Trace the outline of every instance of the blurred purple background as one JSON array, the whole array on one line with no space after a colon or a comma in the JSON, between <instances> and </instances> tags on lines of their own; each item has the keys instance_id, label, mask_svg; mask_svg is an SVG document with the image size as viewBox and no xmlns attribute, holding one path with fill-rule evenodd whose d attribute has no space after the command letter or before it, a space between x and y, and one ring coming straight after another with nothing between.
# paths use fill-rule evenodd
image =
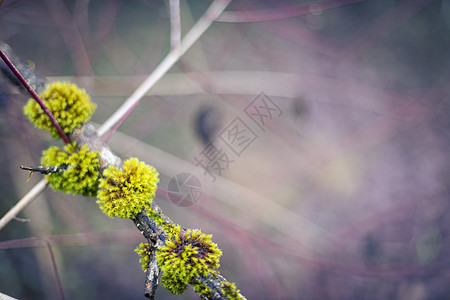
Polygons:
<instances>
[{"instance_id":1,"label":"blurred purple background","mask_svg":"<svg viewBox=\"0 0 450 300\"><path fill-rule=\"evenodd\" d=\"M175 222L210 233L222 249L221 273L251 299L448 299L450 270L449 157L450 138L449 95L450 1L413 0L247 1L233 1L219 18L145 98L110 140L111 148L124 158L136 156L155 166L161 173L160 189L155 200ZM169 1L58 1L4 1L0 7L0 39L9 44L20 57L34 63L36 71L51 80L71 80L88 91L98 106L92 121L101 125L170 51ZM47 189L18 217L31 219L31 223L12 222L0 231L0 292L21 299L61 299L56 287L59 280L66 299L143 299L144 275L133 250L143 239L130 221L106 218L92 199L67 195ZM27 98L2 79L0 94L0 165L2 169L0 215L5 214L42 176L36 173L27 184L27 173L19 170L18 165L38 165L42 149L61 142L32 127L21 112ZM194 205L180 208L169 201L166 192L170 179L180 173L195 174L202 184L202 196ZM210 141L230 160L223 169L209 175L197 162ZM181 1L181 31L184 36L212 1ZM235 154L226 140L238 117L256 137ZM198 299L190 287L183 296L173 296L162 287L158 288L157 299ZM260 127L246 112L247 106L258 104L265 123ZM258 99L262 92L267 96L265 103L278 110L267 110Z\"/></svg>"}]
</instances>

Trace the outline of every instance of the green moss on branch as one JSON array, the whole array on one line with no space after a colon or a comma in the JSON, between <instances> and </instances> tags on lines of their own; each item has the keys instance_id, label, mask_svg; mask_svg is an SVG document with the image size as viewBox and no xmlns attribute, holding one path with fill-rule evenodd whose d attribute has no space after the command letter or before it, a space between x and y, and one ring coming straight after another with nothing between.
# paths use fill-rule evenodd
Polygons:
<instances>
[{"instance_id":1,"label":"green moss on branch","mask_svg":"<svg viewBox=\"0 0 450 300\"><path fill-rule=\"evenodd\" d=\"M64 147L64 151L57 147L52 147L42 153L41 163L46 166L51 166L64 167L63 171L46 175L46 177L50 185L53 189L62 191L66 193L81 194L85 196L89 196L96 197L99 183L99 153L97 152L89 151L89 149L85 144L81 149L77 150L75 144L70 144Z\"/></svg>"},{"instance_id":2,"label":"green moss on branch","mask_svg":"<svg viewBox=\"0 0 450 300\"><path fill-rule=\"evenodd\" d=\"M58 122L65 134L70 134L74 129L79 127L90 119L97 105L91 101L89 96L84 89L80 89L74 84L67 82L53 82L47 86L46 90L39 94L39 96ZM58 138L59 136L58 132L52 123L50 119L34 99L30 99L24 109L24 113L35 126L52 134L53 137Z\"/></svg>"},{"instance_id":3,"label":"green moss on branch","mask_svg":"<svg viewBox=\"0 0 450 300\"><path fill-rule=\"evenodd\" d=\"M110 217L120 217L126 219L133 219L139 213L144 210L150 210L152 201L155 195L159 179L159 175L155 168L139 161L137 158L131 158L124 162L123 172L117 167L111 166L106 169L103 173L104 178L100 178L100 182L97 202L104 213Z\"/></svg>"}]
</instances>

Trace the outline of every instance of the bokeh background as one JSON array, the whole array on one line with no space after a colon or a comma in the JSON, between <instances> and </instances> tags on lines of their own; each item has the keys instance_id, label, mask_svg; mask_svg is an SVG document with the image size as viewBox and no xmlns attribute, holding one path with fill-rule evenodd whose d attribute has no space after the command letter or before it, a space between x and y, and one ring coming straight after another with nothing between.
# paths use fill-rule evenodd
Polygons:
<instances>
[{"instance_id":1,"label":"bokeh background","mask_svg":"<svg viewBox=\"0 0 450 300\"><path fill-rule=\"evenodd\" d=\"M233 0L218 20L147 95L108 143L123 158L135 156L155 166L162 175L157 201L168 216L185 227L198 228L212 235L224 252L220 271L250 299L449 299L450 245L449 181L450 111L449 92L450 0L287 1ZM0 9L0 39L10 45L19 56L33 64L37 72L51 80L71 80L86 89L98 106L92 121L100 125L116 110L170 50L169 1L3 0ZM144 240L131 221L110 219L101 213L93 199L68 195L48 189L18 216L31 222L13 221L0 231L0 293L23 299L143 299L144 276L133 249ZM32 126L21 113L27 98L2 78L0 105L0 215L4 214L43 177L37 173L27 182L28 175L17 166L39 164L41 152L50 145L63 145ZM193 206L181 207L169 201L166 193L170 179L180 173L191 173L201 181L202 195ZM258 136L239 156L230 151L221 139L237 116ZM213 179L196 161L210 140L231 160ZM263 92L280 109L260 128L244 111ZM181 30L183 36L213 1L181 1ZM157 299L199 299L190 287L182 296L172 295L160 286Z\"/></svg>"}]
</instances>

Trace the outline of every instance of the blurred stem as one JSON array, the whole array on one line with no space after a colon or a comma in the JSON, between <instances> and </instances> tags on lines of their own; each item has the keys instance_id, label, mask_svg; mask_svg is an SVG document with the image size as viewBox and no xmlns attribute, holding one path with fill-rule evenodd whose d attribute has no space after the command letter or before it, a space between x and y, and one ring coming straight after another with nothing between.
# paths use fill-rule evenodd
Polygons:
<instances>
[{"instance_id":1,"label":"blurred stem","mask_svg":"<svg viewBox=\"0 0 450 300\"><path fill-rule=\"evenodd\" d=\"M59 275L58 268L56 264L55 254L53 253L52 246L49 241L46 240L47 247L49 256L50 256L50 261L52 265L52 269L55 282L55 285L58 292L58 299L64 300L65 299L64 295L64 291L62 286L61 279Z\"/></svg>"},{"instance_id":2,"label":"blurred stem","mask_svg":"<svg viewBox=\"0 0 450 300\"><path fill-rule=\"evenodd\" d=\"M57 267L55 258L54 253L52 249L52 247L49 241L46 240L47 249L48 249L54 277L56 289L57 289L58 299L64 300L65 298L61 281Z\"/></svg>"},{"instance_id":3,"label":"blurred stem","mask_svg":"<svg viewBox=\"0 0 450 300\"><path fill-rule=\"evenodd\" d=\"M98 137L103 135L113 128L107 139L123 122L140 100L147 92L179 59L200 37L212 23L222 12L232 0L215 0L210 6L204 14L186 35L177 49L172 49L159 65L130 97L101 127L98 131L86 137L85 143L79 144L103 144ZM136 226L149 241L149 242L156 238L156 243L163 243L166 238L167 234L161 226L157 224L153 218L148 218L144 212L139 214L134 220ZM196 278L204 287L208 287L211 291L211 296L202 295L201 299L211 299L224 300L228 298L225 294L223 288L226 281L223 277L219 276L200 276ZM45 179L40 182L22 200L1 219L11 220L14 216L38 195L46 187L46 181ZM47 243L51 258L53 270L56 278L56 283L60 298L64 299L63 291L51 246ZM147 274L146 291L147 296L152 296L156 288L157 268L153 274ZM162 214L158 206L154 203L153 210L166 222L173 223L169 218ZM32 88L26 89L31 93L37 95ZM83 135L77 138L84 139ZM118 163L120 163L118 156Z\"/></svg>"},{"instance_id":4,"label":"blurred stem","mask_svg":"<svg viewBox=\"0 0 450 300\"><path fill-rule=\"evenodd\" d=\"M329 0L327 1L323 1L309 2L291 6L276 9L252 11L236 11L223 13L216 21L219 22L244 23L263 22L278 20L315 13L348 5L364 1L366 0Z\"/></svg>"},{"instance_id":5,"label":"blurred stem","mask_svg":"<svg viewBox=\"0 0 450 300\"><path fill-rule=\"evenodd\" d=\"M2 293L0 293L0 299L3 300L16 300L18 299L14 298Z\"/></svg>"},{"instance_id":6,"label":"blurred stem","mask_svg":"<svg viewBox=\"0 0 450 300\"><path fill-rule=\"evenodd\" d=\"M181 40L181 31L180 18L181 20L180 13L180 0L170 0L169 2L170 20L170 33L171 49L176 49L180 46Z\"/></svg>"},{"instance_id":7,"label":"blurred stem","mask_svg":"<svg viewBox=\"0 0 450 300\"><path fill-rule=\"evenodd\" d=\"M126 119L126 118L130 113L138 104L141 99L172 67L179 59L202 35L209 27L212 23L223 11L232 0L215 0L203 15L185 36L181 42L179 47L171 50L156 68L109 119L98 129L99 136L102 136L109 132L103 140L107 141Z\"/></svg>"},{"instance_id":8,"label":"blurred stem","mask_svg":"<svg viewBox=\"0 0 450 300\"><path fill-rule=\"evenodd\" d=\"M21 211L33 201L47 186L47 182L45 178L40 181L12 208L0 219L0 230L7 224Z\"/></svg>"},{"instance_id":9,"label":"blurred stem","mask_svg":"<svg viewBox=\"0 0 450 300\"><path fill-rule=\"evenodd\" d=\"M73 64L77 75L90 75L92 72L92 66L87 49L73 16L64 1L54 0L45 0L44 3L47 7L51 18L55 26L60 32L64 42L66 45L68 53L72 59ZM80 5L77 0L76 7L78 13L81 7L88 5L85 3ZM84 24L84 26L89 26L88 24Z\"/></svg>"}]
</instances>

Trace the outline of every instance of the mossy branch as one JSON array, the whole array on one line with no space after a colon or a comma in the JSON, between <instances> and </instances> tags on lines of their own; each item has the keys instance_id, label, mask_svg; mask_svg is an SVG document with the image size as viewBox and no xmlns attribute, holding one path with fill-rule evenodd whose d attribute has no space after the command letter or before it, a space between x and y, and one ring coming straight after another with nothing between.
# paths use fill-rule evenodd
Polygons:
<instances>
[{"instance_id":1,"label":"mossy branch","mask_svg":"<svg viewBox=\"0 0 450 300\"><path fill-rule=\"evenodd\" d=\"M201 299L245 299L233 283L229 283L217 270L221 253L216 244L211 241L211 236L203 234L198 230L183 229L164 214L157 204L151 201L154 197L158 180L156 169L132 158L124 162L102 141L93 125L83 119L80 123L69 129L68 136L71 142L64 150L51 148L44 153L43 164L63 167L62 171L46 176L55 176L53 182L49 180L52 187L67 192L72 192L92 196L98 195L100 207L107 215L131 219L137 228L147 240L148 244L142 244L137 250L146 273L145 294L149 299L154 297L161 271L164 286L174 293L182 293L188 283L200 294ZM79 95L69 106L58 103L55 107L60 107L66 112L84 100L84 94L69 84L56 84L56 90L49 97L53 99L55 94L57 99ZM22 74L29 75L34 78L42 78L29 70L23 72L19 69L26 66L19 61L15 62L16 57L8 47L13 62ZM93 107L87 101L82 111ZM49 85L44 85L43 93L47 93ZM74 117L59 114L61 119ZM71 91L67 97L60 91ZM39 90L43 81L38 81ZM6 48L5 44L0 44L0 48ZM132 207L127 207L132 199ZM54 135L52 130L44 126ZM1 71L7 70L0 66ZM78 177L74 174L84 174Z\"/></svg>"},{"instance_id":2,"label":"mossy branch","mask_svg":"<svg viewBox=\"0 0 450 300\"><path fill-rule=\"evenodd\" d=\"M52 111L48 109L48 108L37 93L22 75L21 73L15 66L0 47L0 56L6 65L23 86L30 94L36 102L32 102L35 106L40 107L42 111L40 113L41 115L45 114L46 117L41 118L51 124L51 128L55 131L55 134L60 136L66 144L69 144L70 142L67 136L61 126L57 120L53 115Z\"/></svg>"}]
</instances>

